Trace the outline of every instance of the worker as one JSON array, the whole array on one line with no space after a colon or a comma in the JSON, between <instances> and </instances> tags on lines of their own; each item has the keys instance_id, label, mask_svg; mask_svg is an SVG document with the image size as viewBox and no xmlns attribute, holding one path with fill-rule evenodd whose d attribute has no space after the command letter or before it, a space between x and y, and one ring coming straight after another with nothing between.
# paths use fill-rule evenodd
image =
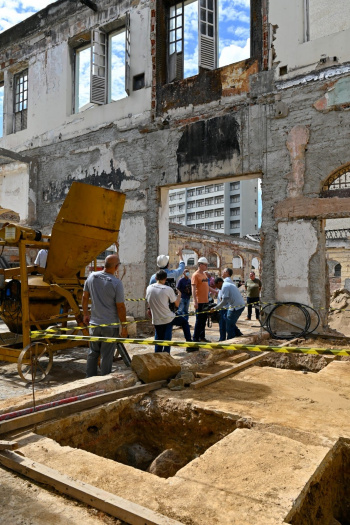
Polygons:
<instances>
[{"instance_id":1,"label":"worker","mask_svg":"<svg viewBox=\"0 0 350 525\"><path fill-rule=\"evenodd\" d=\"M152 323L155 329L155 340L165 340L170 341L172 337L172 329L173 325L182 326L186 341L191 341L191 335L188 321L182 316L176 317L174 312L169 308L169 303L174 303L176 307L180 304L181 293L176 294L171 287L166 285L167 275L166 270L159 270L156 274L156 282L148 286L146 292L146 299L149 305L148 310L152 318ZM155 352L166 352L170 353L170 347L155 344ZM188 353L193 349L187 349Z\"/></svg>"},{"instance_id":2,"label":"worker","mask_svg":"<svg viewBox=\"0 0 350 525\"><path fill-rule=\"evenodd\" d=\"M183 259L182 253L182 249L180 247L176 253L179 257L179 265L177 269L172 270L168 268L169 262L170 257L166 255L159 255L157 258L157 266L159 270L161 269L165 271L167 275L167 285L172 287L175 292L176 288L176 284L180 277L184 273L185 267L185 263ZM153 274L150 280L149 285L156 283L156 274Z\"/></svg>"},{"instance_id":3,"label":"worker","mask_svg":"<svg viewBox=\"0 0 350 525\"><path fill-rule=\"evenodd\" d=\"M48 251L47 249L40 249L39 252L38 252L34 262L34 265L37 265L42 268L45 268L47 263Z\"/></svg>"},{"instance_id":4,"label":"worker","mask_svg":"<svg viewBox=\"0 0 350 525\"><path fill-rule=\"evenodd\" d=\"M119 257L116 253L106 257L103 270L91 273L85 282L82 301L83 313L83 320L85 324L96 325L90 328L90 335L94 336L116 338L120 331L120 336L124 338L128 337L126 325L126 309L124 301L124 291L122 282L114 275L120 263ZM91 341L87 361L87 370L86 377L98 376L97 371L98 361L100 357L101 376L111 373L116 342ZM91 315L88 311L89 298L91 298ZM121 323L121 330L116 325Z\"/></svg>"},{"instance_id":5,"label":"worker","mask_svg":"<svg viewBox=\"0 0 350 525\"><path fill-rule=\"evenodd\" d=\"M211 311L219 310L225 308L227 309L226 323L227 339L231 339L235 337L243 335L236 325L237 322L245 307L243 298L237 287L233 283L230 277L227 275L224 279L218 276L215 280L215 285L221 292L220 296L221 298L220 302ZM220 340L221 338L221 332L220 334Z\"/></svg>"},{"instance_id":6,"label":"worker","mask_svg":"<svg viewBox=\"0 0 350 525\"><path fill-rule=\"evenodd\" d=\"M255 309L255 315L257 320L259 320L260 312L260 307L259 303L260 299L260 295L262 284L260 280L255 276L255 272L252 270L249 275L249 280L248 278L245 284L245 288L247 292L247 304L248 312L247 316L245 320L251 320L253 306Z\"/></svg>"},{"instance_id":7,"label":"worker","mask_svg":"<svg viewBox=\"0 0 350 525\"><path fill-rule=\"evenodd\" d=\"M198 260L198 269L192 276L191 280L194 305L196 312L196 319L193 337L193 341L198 342L200 341L205 342L211 342L205 338L205 327L207 319L207 311L209 303L209 287L208 278L205 272L208 266L208 260L204 257L200 257Z\"/></svg>"}]
</instances>

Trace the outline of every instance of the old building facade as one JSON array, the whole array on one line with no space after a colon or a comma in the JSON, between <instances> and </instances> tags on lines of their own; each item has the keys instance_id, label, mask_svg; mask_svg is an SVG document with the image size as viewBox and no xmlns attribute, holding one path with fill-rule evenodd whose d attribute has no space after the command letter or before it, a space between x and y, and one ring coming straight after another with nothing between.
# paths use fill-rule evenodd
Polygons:
<instances>
[{"instance_id":1,"label":"old building facade","mask_svg":"<svg viewBox=\"0 0 350 525\"><path fill-rule=\"evenodd\" d=\"M1 140L0 205L20 212L21 220L42 228L50 227L72 181L77 180L123 191L127 196L119 240L128 296L142 297L158 253L168 252L168 191L173 188L198 186L213 181L262 179L262 211L261 246L265 300L291 300L309 304L325 313L328 300L325 237L325 219L350 216L350 198L344 189L331 187L349 172L350 114L350 4L345 0L330 5L323 0L251 0L251 53L248 59L217 69L216 2L200 1L199 74L183 79L181 48L184 29L177 26L179 41L174 48L171 29L179 5L167 0L101 1L92 9L78 1L60 0L0 36L0 81L4 86L4 132ZM110 88L112 74L108 49L122 32L125 37L125 59L123 63L126 97L115 101ZM79 74L84 49L90 49L91 96L85 105ZM132 315L144 315L142 302L130 305Z\"/></svg>"}]
</instances>

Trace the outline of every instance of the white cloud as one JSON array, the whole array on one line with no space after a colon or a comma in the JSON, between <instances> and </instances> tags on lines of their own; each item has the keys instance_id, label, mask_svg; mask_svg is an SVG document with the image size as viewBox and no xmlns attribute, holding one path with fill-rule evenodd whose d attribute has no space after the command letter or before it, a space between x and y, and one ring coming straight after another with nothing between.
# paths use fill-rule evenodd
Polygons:
<instances>
[{"instance_id":1,"label":"white cloud","mask_svg":"<svg viewBox=\"0 0 350 525\"><path fill-rule=\"evenodd\" d=\"M220 54L219 63L219 67L222 67L226 65L240 61L250 57L250 39L248 38L244 47L242 47L232 44L228 46L223 48Z\"/></svg>"},{"instance_id":2,"label":"white cloud","mask_svg":"<svg viewBox=\"0 0 350 525\"><path fill-rule=\"evenodd\" d=\"M31 16L53 2L50 0L0 0L0 32L6 30L22 21L27 18Z\"/></svg>"}]
</instances>

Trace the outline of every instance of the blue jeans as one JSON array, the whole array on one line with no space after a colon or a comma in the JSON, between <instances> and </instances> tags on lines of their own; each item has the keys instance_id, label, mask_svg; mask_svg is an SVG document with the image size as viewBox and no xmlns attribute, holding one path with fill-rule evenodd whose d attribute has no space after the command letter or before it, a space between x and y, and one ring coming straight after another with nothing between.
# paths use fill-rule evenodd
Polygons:
<instances>
[{"instance_id":1,"label":"blue jeans","mask_svg":"<svg viewBox=\"0 0 350 525\"><path fill-rule=\"evenodd\" d=\"M155 340L165 340L170 341L172 337L172 327L173 325L171 321L170 323L159 325L154 325L155 329ZM171 346L164 346L155 344L155 352L165 352L170 353Z\"/></svg>"},{"instance_id":2,"label":"blue jeans","mask_svg":"<svg viewBox=\"0 0 350 525\"><path fill-rule=\"evenodd\" d=\"M227 310L225 309L223 309L219 311L219 332L220 336L219 341L223 341L226 340L226 324Z\"/></svg>"},{"instance_id":3,"label":"blue jeans","mask_svg":"<svg viewBox=\"0 0 350 525\"><path fill-rule=\"evenodd\" d=\"M162 325L155 325L155 340L165 340L170 341L172 338L172 326L178 326L182 327L184 335L186 341L192 341L189 325L187 320L183 317L175 317L172 322ZM155 352L166 352L170 353L171 346L155 345Z\"/></svg>"},{"instance_id":4,"label":"blue jeans","mask_svg":"<svg viewBox=\"0 0 350 525\"><path fill-rule=\"evenodd\" d=\"M243 307L236 310L228 310L227 313L226 325L227 333L227 338L230 339L235 337L237 332L236 322L237 322L240 316L244 310L244 307Z\"/></svg>"},{"instance_id":5,"label":"blue jeans","mask_svg":"<svg viewBox=\"0 0 350 525\"><path fill-rule=\"evenodd\" d=\"M181 298L179 306L177 313L177 315L182 315L188 322L188 314L189 310L190 298L181 297Z\"/></svg>"}]
</instances>

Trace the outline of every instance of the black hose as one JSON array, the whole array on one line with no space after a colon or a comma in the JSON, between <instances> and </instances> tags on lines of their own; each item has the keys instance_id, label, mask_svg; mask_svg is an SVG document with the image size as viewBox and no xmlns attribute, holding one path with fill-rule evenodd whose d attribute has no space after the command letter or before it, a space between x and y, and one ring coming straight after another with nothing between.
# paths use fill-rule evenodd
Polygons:
<instances>
[{"instance_id":1,"label":"black hose","mask_svg":"<svg viewBox=\"0 0 350 525\"><path fill-rule=\"evenodd\" d=\"M259 320L262 327L267 331L268 331L272 338L281 339L292 339L300 337L304 337L315 331L319 324L320 320L319 313L310 306L295 302L278 302L276 303L270 303L264 306L261 310ZM287 308L297 308L301 317L302 320L297 316L298 323L294 322L289 323L286 318L284 310ZM287 333L281 329L281 321L296 328L295 331L289 330ZM283 315L278 315L278 309L282 310ZM274 325L277 319L276 328ZM312 323L314 326L310 327Z\"/></svg>"}]
</instances>

